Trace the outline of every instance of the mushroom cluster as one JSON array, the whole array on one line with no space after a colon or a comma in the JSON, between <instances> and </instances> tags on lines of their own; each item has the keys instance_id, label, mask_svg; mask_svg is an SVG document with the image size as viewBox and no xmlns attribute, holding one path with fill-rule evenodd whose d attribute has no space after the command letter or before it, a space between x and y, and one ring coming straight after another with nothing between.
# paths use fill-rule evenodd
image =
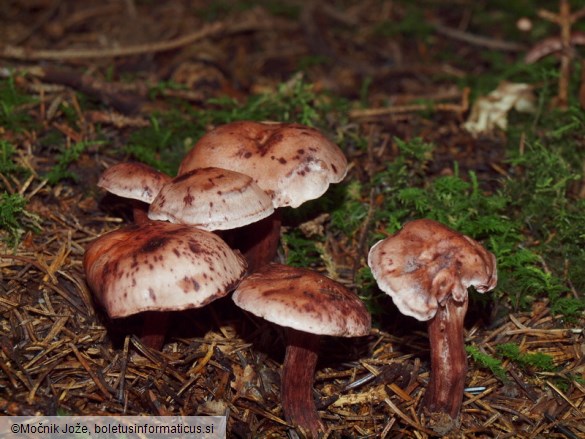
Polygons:
<instances>
[{"instance_id":1,"label":"mushroom cluster","mask_svg":"<svg viewBox=\"0 0 585 439\"><path fill-rule=\"evenodd\" d=\"M91 289L112 318L143 312L148 320L144 327L157 328L155 337L143 337L143 341L152 347L161 349L167 311L201 306L198 300L189 294L183 297L184 303L168 305L161 299L155 306L149 296L166 297L181 289L180 278L160 285L161 292L149 282L139 282L138 277L150 278L142 267L145 263L150 269L150 276L171 277L179 271L175 264L166 262L174 255L157 253L147 257L151 241L144 241L148 235L155 242L155 234L167 235L171 233L199 236L201 231L216 231L215 240L221 241L226 248L219 250L225 256L234 249L240 266L239 277L226 279L225 285L234 287L246 271L251 273L274 259L280 238L280 215L274 213L278 207L299 205L323 194L331 183L340 182L347 170L347 162L341 150L315 129L295 124L240 121L218 127L202 137L182 162L178 176L174 178L140 163L121 163L108 168L101 177L97 185L114 194L129 200L136 226L105 235L91 244L86 251L84 265ZM132 258L133 269L120 270L118 264L112 265L122 251L124 258ZM193 256L180 252L181 243L167 239L166 251L173 247L187 263ZM111 304L118 301L134 301L125 313L112 309ZM139 256L123 251L125 239L135 243L130 246ZM120 276L125 276L127 283L120 287ZM184 226L175 231L169 223ZM243 253L245 260L240 261L239 252ZM223 295L229 292L230 288L224 288ZM242 263L248 267L241 271ZM121 295L125 298L112 299Z\"/></svg>"},{"instance_id":2,"label":"mushroom cluster","mask_svg":"<svg viewBox=\"0 0 585 439\"><path fill-rule=\"evenodd\" d=\"M285 328L286 352L282 369L281 398L285 420L309 437L316 437L325 429L311 394L321 335L352 337L366 336L370 332L371 318L363 303L356 294L329 278L305 268L295 268L274 262L279 241L281 222L279 207L296 207L323 194L331 183L342 181L349 165L341 150L315 129L295 124L240 121L218 127L202 137L184 159L175 179L139 163L122 163L111 167L103 173L98 186L131 201L135 224L103 235L88 245L83 261L88 283L96 298L112 319L143 312L146 319L142 342L157 349L162 347L169 312L201 307L234 291L233 300L239 308ZM457 425L462 402L467 363L463 342L463 324L468 302L467 290L471 287L482 293L494 288L497 281L496 258L475 241L435 221L424 219L407 223L400 231L373 246L368 257L368 264L380 288L390 295L401 313L428 323L431 352L431 375L423 404L436 432L443 435Z\"/></svg>"},{"instance_id":3,"label":"mushroom cluster","mask_svg":"<svg viewBox=\"0 0 585 439\"><path fill-rule=\"evenodd\" d=\"M198 168L215 167L241 173L251 178L270 197L275 211L262 221L255 222L230 234L224 234L229 243L242 251L249 263L249 271L253 272L275 258L280 236L281 215L278 209L285 206L297 207L307 201L318 198L326 192L330 184L339 182L346 176L348 164L345 156L339 147L314 128L296 124L268 122L239 121L217 127L206 134L198 141L182 162L179 169L179 176Z\"/></svg>"}]
</instances>

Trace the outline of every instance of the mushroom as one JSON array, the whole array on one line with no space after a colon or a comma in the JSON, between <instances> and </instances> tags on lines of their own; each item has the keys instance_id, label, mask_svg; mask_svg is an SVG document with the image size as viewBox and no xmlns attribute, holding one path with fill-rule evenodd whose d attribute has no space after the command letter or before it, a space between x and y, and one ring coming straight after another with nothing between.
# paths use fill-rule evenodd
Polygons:
<instances>
[{"instance_id":1,"label":"mushroom","mask_svg":"<svg viewBox=\"0 0 585 439\"><path fill-rule=\"evenodd\" d=\"M497 282L496 260L493 254L486 250L477 242L433 220L422 219L409 222L397 233L375 244L369 252L368 263L380 289L390 295L401 313L428 322L431 356L431 370L430 381L424 401L424 406L431 415L431 423L437 433L444 434L457 425L462 401L467 365L466 353L464 347L464 319L468 305L468 288L473 286L480 294L493 289Z\"/></svg>"},{"instance_id":2,"label":"mushroom","mask_svg":"<svg viewBox=\"0 0 585 439\"><path fill-rule=\"evenodd\" d=\"M347 161L341 149L317 130L313 128L297 124L266 122L238 121L218 127L204 135L194 146L181 163L179 170L179 176L193 169L212 166L239 172L250 176L271 198L275 208L287 206L297 207L306 201L320 197L328 189L329 184L339 182L345 177L347 170ZM251 271L274 259L280 236L280 214L278 211L265 220L252 225L235 238L249 261Z\"/></svg>"},{"instance_id":3,"label":"mushroom","mask_svg":"<svg viewBox=\"0 0 585 439\"><path fill-rule=\"evenodd\" d=\"M103 172L97 184L100 187L105 189L109 192L121 197L131 199L131 203L133 210L134 222L139 223L144 222L148 220L146 214L148 209L147 205L152 202L162 187L171 180L171 177L144 164L136 162L123 162L110 167Z\"/></svg>"},{"instance_id":4,"label":"mushroom","mask_svg":"<svg viewBox=\"0 0 585 439\"><path fill-rule=\"evenodd\" d=\"M352 337L368 335L371 325L370 316L363 302L353 293L337 282L311 270L270 263L244 279L236 289L232 297L235 303L241 308L267 320L286 328L286 351L282 373L281 396L283 409L286 420L295 427L299 427L307 434L315 438L324 426L318 415L312 395L312 385L318 354L320 335Z\"/></svg>"},{"instance_id":5,"label":"mushroom","mask_svg":"<svg viewBox=\"0 0 585 439\"><path fill-rule=\"evenodd\" d=\"M241 173L219 168L210 167L195 169L180 175L164 185L150 206L147 216L152 220L160 220L192 225L204 230L212 231L238 228L260 220L268 216L274 212L270 197L248 176Z\"/></svg>"},{"instance_id":6,"label":"mushroom","mask_svg":"<svg viewBox=\"0 0 585 439\"><path fill-rule=\"evenodd\" d=\"M189 226L160 222L150 222L130 226L107 233L94 240L86 249L83 264L88 284L98 301L105 309L110 318L119 318L146 312L145 333L142 338L144 344L158 349L162 347L166 330L165 320L168 312L201 307L230 293L246 272L246 263L241 255L233 251L215 234Z\"/></svg>"}]
</instances>

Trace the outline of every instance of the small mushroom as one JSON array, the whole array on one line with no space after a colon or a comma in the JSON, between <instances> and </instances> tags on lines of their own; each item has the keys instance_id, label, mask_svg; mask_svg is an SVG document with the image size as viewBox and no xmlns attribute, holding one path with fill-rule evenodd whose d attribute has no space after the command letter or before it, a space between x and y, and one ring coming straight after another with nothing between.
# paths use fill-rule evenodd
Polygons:
<instances>
[{"instance_id":1,"label":"small mushroom","mask_svg":"<svg viewBox=\"0 0 585 439\"><path fill-rule=\"evenodd\" d=\"M83 264L88 284L98 301L106 310L110 318L120 318L143 312L154 323L150 327L146 324L143 343L160 350L166 330L164 319L168 312L201 307L230 293L246 272L246 263L242 256L234 252L217 235L185 225L178 225L165 222L150 222L130 226L107 233L94 240L86 249Z\"/></svg>"},{"instance_id":2,"label":"small mushroom","mask_svg":"<svg viewBox=\"0 0 585 439\"><path fill-rule=\"evenodd\" d=\"M152 220L159 220L192 225L207 231L234 229L261 220L274 212L270 197L248 176L241 173L219 168L210 167L195 169L180 175L164 185L150 206L147 216Z\"/></svg>"},{"instance_id":3,"label":"small mushroom","mask_svg":"<svg viewBox=\"0 0 585 439\"><path fill-rule=\"evenodd\" d=\"M282 405L286 420L294 426L299 427L309 436L316 437L320 431L324 431L324 426L318 415L312 395L312 386L318 355L320 335L352 337L368 335L371 325L370 316L363 303L357 296L338 283L311 270L270 263L243 280L235 291L232 297L235 303L241 308L267 320L286 328L286 352L283 366L281 390Z\"/></svg>"},{"instance_id":4,"label":"small mushroom","mask_svg":"<svg viewBox=\"0 0 585 439\"><path fill-rule=\"evenodd\" d=\"M103 172L97 184L100 187L115 195L132 200L131 202L133 209L134 220L138 223L147 221L146 213L148 206L154 199L162 187L170 181L171 177L144 164L136 162L123 162L110 167Z\"/></svg>"},{"instance_id":5,"label":"small mushroom","mask_svg":"<svg viewBox=\"0 0 585 439\"><path fill-rule=\"evenodd\" d=\"M347 170L347 161L341 149L314 128L296 124L265 122L239 121L217 127L203 136L194 146L181 163L179 176L193 169L211 166L235 171L250 176L271 198L275 208L288 206L297 207L306 201L320 197L328 188L330 184L339 182L345 177ZM280 213L277 211L268 218L251 226L235 238L249 261L251 271L274 259L280 236Z\"/></svg>"},{"instance_id":6,"label":"small mushroom","mask_svg":"<svg viewBox=\"0 0 585 439\"><path fill-rule=\"evenodd\" d=\"M473 286L480 294L493 289L497 282L496 260L493 254L486 250L477 242L433 220L423 219L409 222L397 233L375 244L369 252L368 263L381 290L389 294L402 314L413 317L420 321L428 321L428 325L431 353L431 372L429 386L425 395L424 406L431 415L431 424L437 433L444 434L457 425L462 401L467 365L466 353L464 347L464 319L468 305L468 288Z\"/></svg>"}]
</instances>

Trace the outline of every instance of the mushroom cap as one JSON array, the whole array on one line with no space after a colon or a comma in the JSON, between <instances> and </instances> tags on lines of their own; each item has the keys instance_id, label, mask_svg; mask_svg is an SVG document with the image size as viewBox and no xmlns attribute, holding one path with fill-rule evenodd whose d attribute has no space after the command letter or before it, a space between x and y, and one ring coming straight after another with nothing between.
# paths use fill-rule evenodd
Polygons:
<instances>
[{"instance_id":1,"label":"mushroom cap","mask_svg":"<svg viewBox=\"0 0 585 439\"><path fill-rule=\"evenodd\" d=\"M275 208L286 206L297 207L306 201L320 197L328 188L330 183L337 183L345 177L347 170L347 161L341 149L317 130L313 128L297 124L238 121L218 127L204 135L195 145L183 160L179 169L179 175L196 168L212 166L236 171L251 176L258 185L271 196Z\"/></svg>"},{"instance_id":2,"label":"mushroom cap","mask_svg":"<svg viewBox=\"0 0 585 439\"><path fill-rule=\"evenodd\" d=\"M232 229L256 222L268 216L274 212L270 197L248 176L241 173L219 168L208 167L204 168L194 169L175 178L163 187L151 204L148 213L149 219L168 221L176 223L193 225L208 231Z\"/></svg>"},{"instance_id":3,"label":"mushroom cap","mask_svg":"<svg viewBox=\"0 0 585 439\"><path fill-rule=\"evenodd\" d=\"M275 263L270 263L244 279L237 288L232 297L235 303L241 308L276 324L315 334L350 337L367 335L371 327L371 318L363 302L353 293L340 284L316 272L306 269L287 266Z\"/></svg>"},{"instance_id":4,"label":"mushroom cap","mask_svg":"<svg viewBox=\"0 0 585 439\"><path fill-rule=\"evenodd\" d=\"M200 307L227 294L237 285L247 268L244 258L230 249L217 235L189 226L172 224L164 222L150 222L116 230L103 235L91 243L86 250L83 262L88 284L111 318L123 317L145 311L172 311Z\"/></svg>"},{"instance_id":5,"label":"mushroom cap","mask_svg":"<svg viewBox=\"0 0 585 439\"><path fill-rule=\"evenodd\" d=\"M483 293L495 288L497 281L496 257L472 239L430 219L420 219L408 223L397 233L375 244L369 252L368 263L380 289L390 295L401 313L423 321L433 318L439 305L450 297L459 303L467 300L467 289L473 285L478 292Z\"/></svg>"},{"instance_id":6,"label":"mushroom cap","mask_svg":"<svg viewBox=\"0 0 585 439\"><path fill-rule=\"evenodd\" d=\"M162 187L171 180L171 177L144 164L135 162L123 162L112 166L105 170L100 177L97 185L116 195L126 198L139 200L149 204L152 202Z\"/></svg>"}]
</instances>

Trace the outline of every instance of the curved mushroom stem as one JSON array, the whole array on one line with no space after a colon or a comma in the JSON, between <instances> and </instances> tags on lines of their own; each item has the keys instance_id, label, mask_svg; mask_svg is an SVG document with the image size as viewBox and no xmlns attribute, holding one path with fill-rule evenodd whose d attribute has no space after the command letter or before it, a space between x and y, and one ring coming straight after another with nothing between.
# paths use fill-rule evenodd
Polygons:
<instances>
[{"instance_id":1,"label":"curved mushroom stem","mask_svg":"<svg viewBox=\"0 0 585 439\"><path fill-rule=\"evenodd\" d=\"M312 393L313 389L314 374L317 361L320 336L288 328L287 333L287 345L282 374L281 392L282 404L285 417L288 423L303 430L307 437L317 437L320 431L324 431L324 425L318 415Z\"/></svg>"},{"instance_id":2,"label":"curved mushroom stem","mask_svg":"<svg viewBox=\"0 0 585 439\"><path fill-rule=\"evenodd\" d=\"M440 305L434 318L429 321L428 328L431 351L431 372L429 386L425 395L423 405L431 415L432 428L439 433L444 434L458 425L459 414L462 402L467 368L467 359L464 347L464 337L463 332L465 316L468 304L467 300L458 304L450 296L444 305Z\"/></svg>"}]
</instances>

